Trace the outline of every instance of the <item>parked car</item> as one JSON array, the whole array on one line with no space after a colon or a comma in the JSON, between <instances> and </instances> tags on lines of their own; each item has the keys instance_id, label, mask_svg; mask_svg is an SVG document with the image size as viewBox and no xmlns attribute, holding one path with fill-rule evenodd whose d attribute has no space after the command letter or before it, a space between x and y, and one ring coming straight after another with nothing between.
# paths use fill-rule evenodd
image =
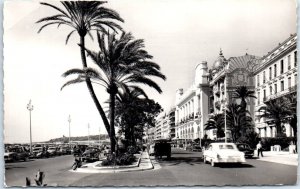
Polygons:
<instances>
[{"instance_id":1,"label":"parked car","mask_svg":"<svg viewBox=\"0 0 300 189\"><path fill-rule=\"evenodd\" d=\"M43 151L43 148L41 147L35 147L32 149L32 153L30 154L30 158L37 158L37 154L41 154L39 153Z\"/></svg>"},{"instance_id":2,"label":"parked car","mask_svg":"<svg viewBox=\"0 0 300 189\"><path fill-rule=\"evenodd\" d=\"M246 162L245 159L245 155L244 153L239 151L237 147L234 143L210 143L212 144L208 145L207 149L204 150L203 155L203 160L206 164L206 162L210 162L211 164L211 166L215 166L217 162L218 163L241 163Z\"/></svg>"},{"instance_id":3,"label":"parked car","mask_svg":"<svg viewBox=\"0 0 300 189\"><path fill-rule=\"evenodd\" d=\"M29 159L29 154L24 148L20 147L14 147L12 148L6 149L4 154L4 158L5 162L8 161L17 161L21 160L26 161Z\"/></svg>"},{"instance_id":4,"label":"parked car","mask_svg":"<svg viewBox=\"0 0 300 189\"><path fill-rule=\"evenodd\" d=\"M57 148L53 146L51 147L49 147L48 150L47 150L50 156L56 156L57 154Z\"/></svg>"},{"instance_id":5,"label":"parked car","mask_svg":"<svg viewBox=\"0 0 300 189\"><path fill-rule=\"evenodd\" d=\"M186 148L186 150L191 151L202 152L202 149L199 144L190 144L192 145L188 145Z\"/></svg>"},{"instance_id":6,"label":"parked car","mask_svg":"<svg viewBox=\"0 0 300 189\"><path fill-rule=\"evenodd\" d=\"M254 155L254 149L251 148L248 144L244 143L237 143L236 145L239 151L243 152L245 153L245 157L247 157L252 158Z\"/></svg>"},{"instance_id":7,"label":"parked car","mask_svg":"<svg viewBox=\"0 0 300 189\"><path fill-rule=\"evenodd\" d=\"M171 158L171 144L169 140L165 139L158 139L160 140L156 140L154 146L154 153L156 157L162 158L162 156L167 156L168 159Z\"/></svg>"},{"instance_id":8,"label":"parked car","mask_svg":"<svg viewBox=\"0 0 300 189\"><path fill-rule=\"evenodd\" d=\"M82 157L82 161L98 161L99 159L100 151L101 153L100 149L92 147L88 147L90 148L87 148L85 152L83 153L81 159Z\"/></svg>"}]
</instances>

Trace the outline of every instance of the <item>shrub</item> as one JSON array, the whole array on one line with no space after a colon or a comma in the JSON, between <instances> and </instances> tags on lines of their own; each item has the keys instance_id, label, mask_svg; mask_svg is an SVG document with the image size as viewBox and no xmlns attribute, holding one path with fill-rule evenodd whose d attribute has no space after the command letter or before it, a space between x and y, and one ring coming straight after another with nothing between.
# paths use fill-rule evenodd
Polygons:
<instances>
[{"instance_id":1,"label":"shrub","mask_svg":"<svg viewBox=\"0 0 300 189\"><path fill-rule=\"evenodd\" d=\"M120 165L128 165L132 164L135 160L135 158L133 154L125 153L121 154L120 154L116 157L113 155L108 155L106 159L102 161L101 165L104 166L115 165L113 164Z\"/></svg>"},{"instance_id":2,"label":"shrub","mask_svg":"<svg viewBox=\"0 0 300 189\"><path fill-rule=\"evenodd\" d=\"M127 152L130 154L134 154L139 153L140 149L141 151L140 147L136 146L130 146L127 148Z\"/></svg>"},{"instance_id":3,"label":"shrub","mask_svg":"<svg viewBox=\"0 0 300 189\"><path fill-rule=\"evenodd\" d=\"M251 131L247 132L245 136L240 136L242 137L238 138L237 142L240 143L244 143L248 144L251 148L256 148L256 146L260 140L259 135L254 131Z\"/></svg>"}]
</instances>

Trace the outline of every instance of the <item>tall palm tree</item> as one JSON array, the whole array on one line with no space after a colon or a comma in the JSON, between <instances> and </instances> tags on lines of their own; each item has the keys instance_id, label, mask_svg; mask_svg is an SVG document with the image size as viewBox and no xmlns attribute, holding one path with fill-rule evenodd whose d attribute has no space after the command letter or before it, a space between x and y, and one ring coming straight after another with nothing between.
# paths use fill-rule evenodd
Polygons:
<instances>
[{"instance_id":1,"label":"tall palm tree","mask_svg":"<svg viewBox=\"0 0 300 189\"><path fill-rule=\"evenodd\" d=\"M61 1L62 6L63 4L64 9L48 3L41 2L42 5L55 9L58 13L52 16L46 17L41 19L36 22L39 23L44 23L39 29L38 33L42 31L46 27L52 25L57 25L58 27L61 25L65 25L73 29L67 36L66 41L66 45L69 39L74 32L77 32L80 38L80 49L81 57L83 68L87 68L87 65L85 51L85 36L88 35L93 39L91 31L100 31L107 34L107 27L115 31L123 29L114 21L124 22L124 20L120 17L118 13L113 10L103 7L103 5L107 2L103 1ZM107 130L109 129L109 125L104 111L98 100L91 83L90 78L86 78L86 83L90 94L102 119Z\"/></svg>"},{"instance_id":2,"label":"tall palm tree","mask_svg":"<svg viewBox=\"0 0 300 189\"><path fill-rule=\"evenodd\" d=\"M245 135L245 131L250 128L253 127L252 120L252 118L248 115L250 114L247 110L245 113L241 106L235 103L231 103L229 104L228 104L226 112L227 125L229 129L231 132L233 142L236 142L240 136L241 137L244 133Z\"/></svg>"},{"instance_id":3,"label":"tall palm tree","mask_svg":"<svg viewBox=\"0 0 300 189\"><path fill-rule=\"evenodd\" d=\"M224 114L217 114L215 115L214 115L206 122L205 127L206 125L205 130L217 129L217 138L221 138L225 136L224 129Z\"/></svg>"},{"instance_id":4,"label":"tall palm tree","mask_svg":"<svg viewBox=\"0 0 300 189\"><path fill-rule=\"evenodd\" d=\"M134 40L133 36L129 33L123 33L119 36L115 33L106 35L97 33L97 36L99 48L99 52L95 52L85 49L88 55L98 67L98 70L92 68L80 69L72 69L64 73L63 76L78 75L78 78L69 81L64 84L62 88L68 85L84 81L89 78L105 87L108 94L109 94L110 124L110 132L112 152L115 150L115 130L114 126L115 120L115 97L119 90L126 90L130 86L136 86L137 88L142 84L146 85L161 93L162 91L158 84L148 77L157 77L164 80L167 78L160 71L159 65L149 60L153 58L144 49L144 41L140 39Z\"/></svg>"},{"instance_id":5,"label":"tall palm tree","mask_svg":"<svg viewBox=\"0 0 300 189\"><path fill-rule=\"evenodd\" d=\"M246 99L251 98L256 98L255 93L255 91L251 91L245 86L239 86L239 88L238 86L233 94L233 98L237 98L241 100L241 101L240 105L242 110L245 111L246 111L247 105Z\"/></svg>"},{"instance_id":6,"label":"tall palm tree","mask_svg":"<svg viewBox=\"0 0 300 189\"><path fill-rule=\"evenodd\" d=\"M276 131L277 134L275 135L280 136L282 133L282 123L283 123L285 118L291 114L291 105L289 101L288 101L284 98L277 98L277 99L269 101L266 105L259 108L258 111L259 113L260 111L260 115L258 115L258 118L266 118L266 119L275 123Z\"/></svg>"}]
</instances>

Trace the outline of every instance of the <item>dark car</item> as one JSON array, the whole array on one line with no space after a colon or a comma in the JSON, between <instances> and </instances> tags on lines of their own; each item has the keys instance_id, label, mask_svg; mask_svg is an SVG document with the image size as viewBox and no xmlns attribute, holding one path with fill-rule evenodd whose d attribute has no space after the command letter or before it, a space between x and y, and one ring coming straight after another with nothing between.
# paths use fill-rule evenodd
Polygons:
<instances>
[{"instance_id":1,"label":"dark car","mask_svg":"<svg viewBox=\"0 0 300 189\"><path fill-rule=\"evenodd\" d=\"M199 144L193 144L188 146L187 145L186 150L190 151L201 152L202 152L202 149Z\"/></svg>"},{"instance_id":2,"label":"dark car","mask_svg":"<svg viewBox=\"0 0 300 189\"><path fill-rule=\"evenodd\" d=\"M165 140L161 139L160 140L156 140L154 146L154 155L157 157L162 158L162 156L167 156L168 159L171 158L171 142L169 140Z\"/></svg>"},{"instance_id":3,"label":"dark car","mask_svg":"<svg viewBox=\"0 0 300 189\"><path fill-rule=\"evenodd\" d=\"M91 147L89 147L89 149L88 147L84 153L83 153L81 157L82 159L82 161L98 161L99 159L100 151L101 153L100 149Z\"/></svg>"},{"instance_id":4,"label":"dark car","mask_svg":"<svg viewBox=\"0 0 300 189\"><path fill-rule=\"evenodd\" d=\"M244 143L237 143L236 145L239 150L240 151L245 153L245 157L252 158L254 155L254 149L251 148L248 144Z\"/></svg>"},{"instance_id":5,"label":"dark car","mask_svg":"<svg viewBox=\"0 0 300 189\"><path fill-rule=\"evenodd\" d=\"M7 161L17 161L21 160L26 161L29 159L29 154L24 148L20 147L15 147L7 149L6 148L4 155L4 160Z\"/></svg>"}]
</instances>

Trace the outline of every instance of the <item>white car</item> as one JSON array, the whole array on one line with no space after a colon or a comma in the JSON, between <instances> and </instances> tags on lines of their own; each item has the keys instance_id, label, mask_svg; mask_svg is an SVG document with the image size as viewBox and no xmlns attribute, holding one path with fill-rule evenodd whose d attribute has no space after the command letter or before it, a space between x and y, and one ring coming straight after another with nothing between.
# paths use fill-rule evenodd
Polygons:
<instances>
[{"instance_id":1,"label":"white car","mask_svg":"<svg viewBox=\"0 0 300 189\"><path fill-rule=\"evenodd\" d=\"M209 162L211 163L211 166L215 166L216 163L241 163L246 162L245 159L245 155L244 153L239 151L237 147L234 143L212 143L204 150L203 155L203 157L204 163Z\"/></svg>"}]
</instances>

